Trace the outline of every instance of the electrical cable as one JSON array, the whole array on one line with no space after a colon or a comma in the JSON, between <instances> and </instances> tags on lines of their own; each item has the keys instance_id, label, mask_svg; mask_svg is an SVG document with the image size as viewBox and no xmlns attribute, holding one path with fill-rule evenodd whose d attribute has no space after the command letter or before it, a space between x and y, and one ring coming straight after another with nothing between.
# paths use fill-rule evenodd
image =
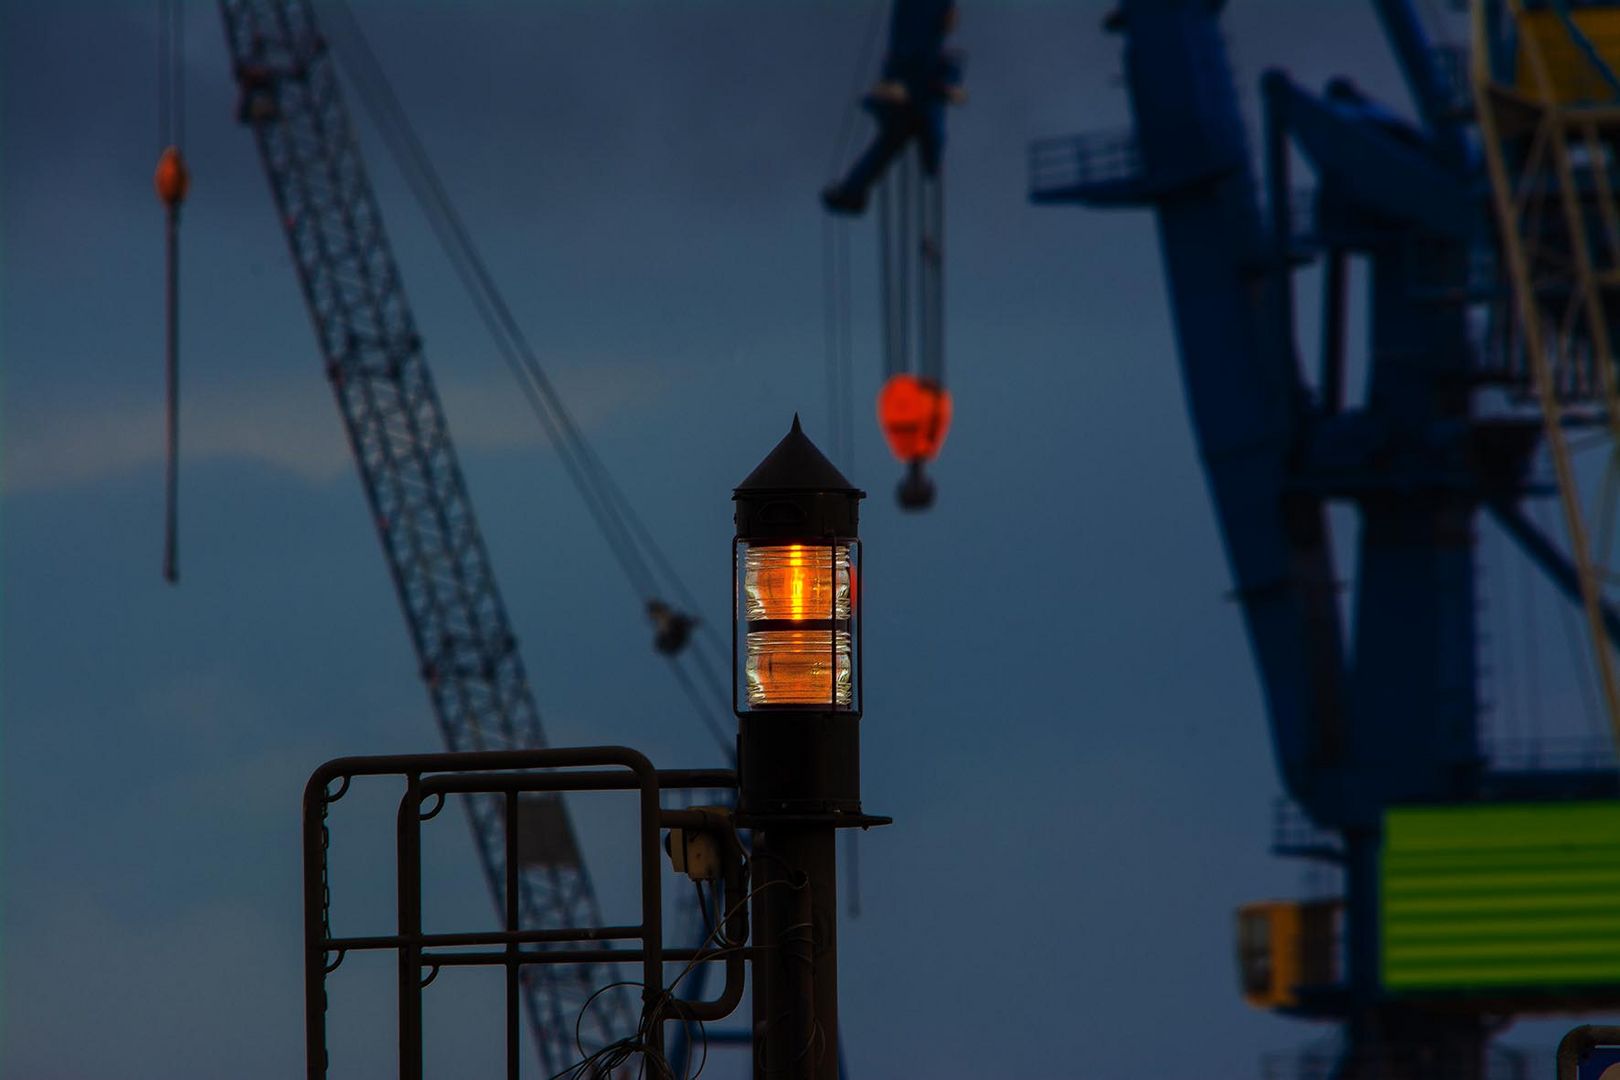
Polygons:
<instances>
[{"instance_id":1,"label":"electrical cable","mask_svg":"<svg viewBox=\"0 0 1620 1080\"><path fill-rule=\"evenodd\" d=\"M674 1078L674 1072L663 1055L645 1035L654 1025L664 1022L666 1009L673 1007L677 1011L689 1007L674 996L675 989L701 963L712 962L742 949L743 945L725 937L725 925L755 897L770 887L784 885L796 890L808 887L808 875L777 857L761 853L756 857L776 859L795 876L772 879L751 889L726 912L698 947L698 954L691 958L668 986L660 989L655 1004L645 1008L636 1034L616 1041L588 1054L584 1051L580 1034L585 1013L596 999L612 988L630 986L646 987L643 982L632 980L619 980L600 987L585 1001L576 1017L576 1047L582 1055L582 1059L553 1075L547 1080L561 1080L599 1075L589 1070L605 1066L609 1073L637 1054L641 1055L643 1068L649 1057L665 1076ZM707 1058L707 1039L701 1021L677 1017L684 1023L697 1022L704 1035L703 1063ZM700 950L715 941L720 947L705 953ZM745 881L749 875L750 858L743 870Z\"/></svg>"}]
</instances>

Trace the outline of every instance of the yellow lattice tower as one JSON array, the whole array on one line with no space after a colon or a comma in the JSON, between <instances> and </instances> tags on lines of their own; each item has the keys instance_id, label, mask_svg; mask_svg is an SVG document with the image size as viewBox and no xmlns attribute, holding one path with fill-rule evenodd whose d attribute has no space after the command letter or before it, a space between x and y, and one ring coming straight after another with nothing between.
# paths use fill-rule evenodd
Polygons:
<instances>
[{"instance_id":1,"label":"yellow lattice tower","mask_svg":"<svg viewBox=\"0 0 1620 1080\"><path fill-rule=\"evenodd\" d=\"M1620 471L1616 467L1620 437L1620 395L1612 343L1620 334L1620 213L1615 206L1614 170L1620 163L1620 86L1613 74L1620 60L1620 4L1590 4L1571 10L1558 0L1529 7L1519 0L1496 4L1473 0L1472 82L1484 157L1488 168L1505 276L1512 290L1523 369L1542 412L1545 439L1555 470L1606 712L1620 750L1620 686L1603 619L1607 593L1620 584L1613 553ZM1607 458L1596 507L1588 510L1572 455L1571 432L1586 426L1606 434ZM1493 8L1511 23L1506 27L1490 25Z\"/></svg>"}]
</instances>

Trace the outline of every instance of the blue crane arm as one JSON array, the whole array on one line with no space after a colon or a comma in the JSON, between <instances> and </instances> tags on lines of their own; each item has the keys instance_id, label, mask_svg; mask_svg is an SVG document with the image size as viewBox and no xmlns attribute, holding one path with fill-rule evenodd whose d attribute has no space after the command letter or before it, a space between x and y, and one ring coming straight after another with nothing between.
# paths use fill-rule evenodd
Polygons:
<instances>
[{"instance_id":1,"label":"blue crane arm","mask_svg":"<svg viewBox=\"0 0 1620 1080\"><path fill-rule=\"evenodd\" d=\"M1467 242L1479 229L1478 203L1470 197L1467 176L1437 160L1422 136L1359 95L1345 81L1335 80L1336 95L1321 99L1299 88L1282 71L1268 71L1261 81L1265 103L1273 119L1282 123L1303 153L1338 196L1393 219L1421 221L1428 232Z\"/></svg>"},{"instance_id":2,"label":"blue crane arm","mask_svg":"<svg viewBox=\"0 0 1620 1080\"><path fill-rule=\"evenodd\" d=\"M1322 810L1319 767L1340 753L1344 669L1337 587L1322 504L1308 494L1289 494L1289 463L1300 435L1306 405L1298 364L1267 259L1281 256L1273 249L1256 204L1238 102L1218 28L1218 6L1184 0L1125 0L1122 11L1126 34L1125 66L1137 121L1143 200L1155 206L1177 333L1186 399L1268 708L1279 771L1290 794L1315 816Z\"/></svg>"},{"instance_id":3,"label":"blue crane arm","mask_svg":"<svg viewBox=\"0 0 1620 1080\"><path fill-rule=\"evenodd\" d=\"M1374 7L1417 109L1427 129L1450 164L1460 167L1469 161L1470 152L1463 131L1463 121L1441 76L1434 46L1408 0L1374 0Z\"/></svg>"},{"instance_id":4,"label":"blue crane arm","mask_svg":"<svg viewBox=\"0 0 1620 1080\"><path fill-rule=\"evenodd\" d=\"M308 0L220 0L240 91L240 116L254 132L333 390L443 739L451 751L545 746L539 713L497 585L383 223L349 119L336 71ZM522 867L520 909L524 928L601 926L598 905L570 823L559 802L546 816L545 857ZM562 1070L575 1060L575 1020L589 997L607 980L599 970L561 965L532 965L526 972L526 1006L546 1075ZM498 906L504 908L504 824L498 802L467 801L476 846ZM584 1017L585 1041L601 1044L633 1028L623 995L604 994Z\"/></svg>"}]
</instances>

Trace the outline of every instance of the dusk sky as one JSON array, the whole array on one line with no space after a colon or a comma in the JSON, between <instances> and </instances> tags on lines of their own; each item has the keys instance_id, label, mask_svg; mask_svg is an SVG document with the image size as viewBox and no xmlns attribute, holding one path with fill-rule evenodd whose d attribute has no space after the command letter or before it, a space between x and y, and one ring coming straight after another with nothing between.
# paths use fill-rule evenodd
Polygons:
<instances>
[{"instance_id":1,"label":"dusk sky","mask_svg":"<svg viewBox=\"0 0 1620 1080\"><path fill-rule=\"evenodd\" d=\"M239 126L218 8L186 5L189 198L184 211L181 585L162 583L162 213L150 186L158 151L156 4L69 0L0 5L0 371L4 495L0 495L0 1073L16 1079L286 1077L302 1069L299 798L308 773L333 756L440 748L249 130ZM866 488L864 806L896 822L861 838L861 915L840 925L842 1022L852 1077L1124 1077L1150 1063L1193 1062L1200 1077L1255 1076L1260 1058L1330 1033L1252 1012L1237 995L1231 916L1237 904L1332 885L1266 854L1276 781L1259 693L1185 412L1151 215L1028 205L1024 148L1033 137L1127 126L1116 39L1099 31L1106 1L962 3L969 103L949 117L947 343L956 422L937 468L936 509L904 516L870 410L879 382L873 223L855 224L856 483ZM524 328L605 460L722 630L729 616L731 492L799 411L811 437L830 443L823 365L820 186L852 100L871 3L354 2L355 11ZM360 122L368 163L553 745L631 744L668 767L721 764L650 641L645 618L371 130ZM1250 111L1261 71L1279 65L1311 87L1338 73L1409 113L1369 3L1347 0L1231 0L1225 28ZM430 1076L490 1075L500 1058L498 978L455 975L428 990ZM386 1077L394 1070L391 971L353 961L333 976L334 1076ZM385 792L336 819L339 909L352 931L390 924ZM575 802L586 857L610 917L630 910L635 869L620 811ZM430 903L446 924L491 918L463 826L446 816ZM746 1056L717 1050L706 1076L746 1076ZM1551 1046L1557 1023L1530 1028L1529 1045Z\"/></svg>"}]
</instances>

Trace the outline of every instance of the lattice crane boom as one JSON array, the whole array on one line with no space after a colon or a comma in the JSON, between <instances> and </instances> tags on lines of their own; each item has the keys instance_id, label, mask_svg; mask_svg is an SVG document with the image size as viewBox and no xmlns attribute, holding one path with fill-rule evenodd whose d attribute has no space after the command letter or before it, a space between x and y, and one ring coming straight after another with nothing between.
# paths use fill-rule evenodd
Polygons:
<instances>
[{"instance_id":1,"label":"lattice crane boom","mask_svg":"<svg viewBox=\"0 0 1620 1080\"><path fill-rule=\"evenodd\" d=\"M450 750L543 747L546 743L537 708L480 531L332 61L308 0L220 0L240 93L240 119L253 129L337 402L441 732ZM558 801L538 816L548 831L544 860L524 867L520 904L525 928L602 925L598 905L565 809ZM576 1057L574 1022L589 997L612 976L583 966L533 965L526 968L528 1013L546 1074L563 1069ZM469 802L469 815L481 861L498 906L503 905L504 823L497 804ZM604 994L583 1019L587 1043L603 1044L633 1027L623 995Z\"/></svg>"},{"instance_id":2,"label":"lattice crane boom","mask_svg":"<svg viewBox=\"0 0 1620 1080\"><path fill-rule=\"evenodd\" d=\"M1542 413L1545 440L1556 475L1575 572L1604 709L1620 752L1620 677L1608 624L1617 586L1615 540L1616 440L1620 438L1620 385L1615 362L1615 290L1620 281L1620 211L1613 180L1616 140L1620 138L1620 88L1607 62L1620 55L1620 10L1610 3L1582 9L1586 28L1559 7L1528 8L1518 0L1497 5L1497 19L1482 0L1472 3L1472 84L1506 280L1511 289L1524 358ZM1597 505L1583 494L1570 433L1602 426L1610 446ZM1506 50L1498 41L1504 13L1510 21L1517 72L1492 61ZM1584 30L1602 28L1595 44Z\"/></svg>"}]
</instances>

